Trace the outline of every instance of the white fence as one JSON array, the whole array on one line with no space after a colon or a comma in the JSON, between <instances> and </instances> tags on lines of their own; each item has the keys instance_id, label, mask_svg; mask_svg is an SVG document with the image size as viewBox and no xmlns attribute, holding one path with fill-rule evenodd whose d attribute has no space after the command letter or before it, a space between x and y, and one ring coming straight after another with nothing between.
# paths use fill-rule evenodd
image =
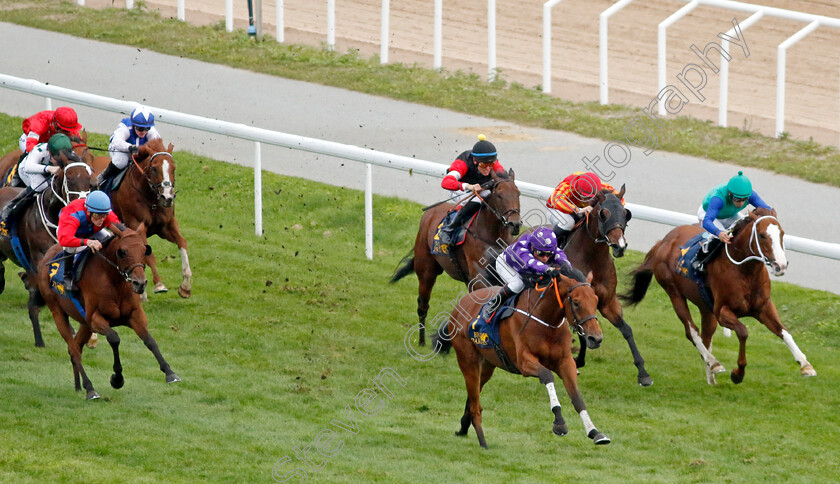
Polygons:
<instances>
[{"instance_id":1,"label":"white fence","mask_svg":"<svg viewBox=\"0 0 840 484\"><path fill-rule=\"evenodd\" d=\"M414 158L366 149L356 146L277 132L236 123L221 121L150 106L158 122L166 123L211 133L254 141L255 232L258 236L262 234L261 142L268 144L366 163L365 211L366 257L372 260L373 250L372 165L412 172L442 179L449 166ZM108 111L126 114L139 105L135 102L114 99L41 83L37 81L0 74L0 87ZM678 225L696 223L696 216L640 205L628 203L627 208L633 211L634 218L669 225ZM787 235L785 239L787 249L816 256L840 260L840 245ZM516 181L522 195L544 201L551 195L553 188L521 181Z\"/></svg>"}]
</instances>

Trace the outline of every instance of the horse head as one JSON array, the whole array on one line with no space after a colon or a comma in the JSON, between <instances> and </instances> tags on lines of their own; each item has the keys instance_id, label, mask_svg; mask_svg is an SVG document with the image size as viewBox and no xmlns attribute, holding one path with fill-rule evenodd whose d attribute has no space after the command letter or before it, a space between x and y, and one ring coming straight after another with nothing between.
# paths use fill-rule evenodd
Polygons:
<instances>
[{"instance_id":1,"label":"horse head","mask_svg":"<svg viewBox=\"0 0 840 484\"><path fill-rule=\"evenodd\" d=\"M52 190L59 199L66 204L78 198L84 198L91 190L91 177L92 171L88 164L82 161L79 155L73 151L61 151L55 164L61 169L54 177L51 185Z\"/></svg>"},{"instance_id":2,"label":"horse head","mask_svg":"<svg viewBox=\"0 0 840 484\"><path fill-rule=\"evenodd\" d=\"M591 284L593 277L592 271L585 278L581 272L574 269L563 271L570 276L560 275L555 279L559 293L558 297L564 299L563 303L566 320L570 322L573 330L585 339L588 348L594 349L599 347L603 339L601 329L597 321L596 313L598 305L598 298Z\"/></svg>"},{"instance_id":3,"label":"horse head","mask_svg":"<svg viewBox=\"0 0 840 484\"><path fill-rule=\"evenodd\" d=\"M506 173L497 173L491 170L491 181L487 183L485 187L491 191L490 195L484 200L487 206L490 210L499 220L504 228L508 228L513 236L518 235L522 224L520 214L520 193L515 183L515 172L511 169Z\"/></svg>"},{"instance_id":4,"label":"horse head","mask_svg":"<svg viewBox=\"0 0 840 484\"><path fill-rule=\"evenodd\" d=\"M113 247L106 256L106 258L113 257L113 263L121 275L126 281L131 283L132 289L136 294L142 294L145 290L147 282L145 271L145 258L151 254L151 247L146 244L145 238L142 234L145 230L145 226L142 222L136 231L129 228L121 230L115 228L114 231L118 238L112 242L109 248Z\"/></svg>"},{"instance_id":5,"label":"horse head","mask_svg":"<svg viewBox=\"0 0 840 484\"><path fill-rule=\"evenodd\" d=\"M609 190L603 190L592 199L593 212L597 215L598 231L601 237L611 246L613 256L617 258L622 257L627 247L627 243L624 234L627 223L631 218L632 214L629 210L625 209L621 202L625 192L625 187L623 184L618 195Z\"/></svg>"},{"instance_id":6,"label":"horse head","mask_svg":"<svg viewBox=\"0 0 840 484\"><path fill-rule=\"evenodd\" d=\"M760 260L770 267L775 276L783 276L788 265L783 244L784 231L776 217L776 211L760 208L756 208L733 227L733 238L732 245L740 248L748 255L742 262L748 260Z\"/></svg>"},{"instance_id":7,"label":"horse head","mask_svg":"<svg viewBox=\"0 0 840 484\"><path fill-rule=\"evenodd\" d=\"M85 130L83 130L78 134L67 134L72 144L73 152L80 157L81 161L86 163L92 165L94 157L86 143L88 138Z\"/></svg>"},{"instance_id":8,"label":"horse head","mask_svg":"<svg viewBox=\"0 0 840 484\"><path fill-rule=\"evenodd\" d=\"M169 144L168 148L164 149L163 142L159 139L154 139L141 146L138 155L140 161L138 165L150 188L163 207L173 207L176 194L174 187L175 165L172 155L173 145Z\"/></svg>"}]
</instances>

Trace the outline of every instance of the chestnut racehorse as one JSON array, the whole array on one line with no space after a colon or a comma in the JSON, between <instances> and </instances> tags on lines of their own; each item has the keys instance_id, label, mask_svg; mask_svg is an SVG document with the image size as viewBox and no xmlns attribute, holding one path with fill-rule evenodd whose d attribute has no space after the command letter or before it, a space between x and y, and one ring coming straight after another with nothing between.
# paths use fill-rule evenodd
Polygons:
<instances>
[{"instance_id":1,"label":"chestnut racehorse","mask_svg":"<svg viewBox=\"0 0 840 484\"><path fill-rule=\"evenodd\" d=\"M491 180L482 187L491 190L491 194L481 201L482 205L472 225L468 230L462 245L450 248L451 255L436 255L431 253L434 238L439 224L446 214L456 206L452 204L443 204L426 211L421 219L413 250L402 261L390 280L392 284L412 272L416 272L419 282L418 308L417 312L419 319L419 345L425 345L425 320L427 315L431 293L438 275L445 271L454 279L466 283L471 290L470 282L484 270L482 262L486 249L501 239L508 245L514 242L521 226L519 192L514 181L516 176L511 168L506 175L491 171Z\"/></svg>"},{"instance_id":2,"label":"chestnut racehorse","mask_svg":"<svg viewBox=\"0 0 840 484\"><path fill-rule=\"evenodd\" d=\"M177 245L181 256L183 280L178 290L180 297L188 298L191 294L191 279L192 275L187 250L187 242L181 234L175 214L174 202L176 194L174 185L175 181L175 164L172 155L173 145L171 144L165 149L161 139L154 139L139 147L139 152L129 164L125 177L117 190L110 194L114 211L127 226L137 229L141 223L145 226L144 236L156 235ZM159 293L168 291L157 271L155 255L151 254L146 260L153 273L154 292ZM93 166L94 171L97 175L102 172L111 160L108 156L95 158Z\"/></svg>"},{"instance_id":3,"label":"chestnut racehorse","mask_svg":"<svg viewBox=\"0 0 840 484\"><path fill-rule=\"evenodd\" d=\"M623 184L618 195L609 190L602 190L592 201L593 211L569 234L564 250L573 267L585 273L592 272L594 276L592 286L598 297L598 308L602 315L607 319L621 332L628 344L638 371L637 380L640 385L649 386L654 382L645 369L644 361L637 348L631 327L623 318L623 309L616 295L617 277L613 259L610 255L610 248L614 257L622 257L627 246L624 233L627 223L632 217L631 213L623 207L621 200L626 192ZM581 341L579 353L575 360L579 369L585 365L586 345Z\"/></svg>"},{"instance_id":4,"label":"chestnut racehorse","mask_svg":"<svg viewBox=\"0 0 840 484\"><path fill-rule=\"evenodd\" d=\"M555 391L553 372L561 378L574 407L582 419L586 434L596 444L608 444L611 440L595 428L589 416L577 385L577 369L571 352L572 342L571 330L577 332L590 348L597 348L603 339L596 315L598 298L590 285L592 274L585 278L578 271L573 271L575 278L559 275L554 278L546 276L537 281L535 287L526 289L517 301L516 309L510 317L499 322L499 334L502 348L513 368L503 362L494 348L480 348L470 339L468 326L474 322L483 304L497 292L498 288L482 288L463 296L447 321L432 339L432 345L445 352L454 347L465 382L468 396L458 436L465 436L471 424L475 429L480 445L487 448L482 426L482 408L479 400L480 392L497 367L516 371L525 376L537 377L547 389L554 418L553 432L561 436L568 433L568 427L562 416L560 404Z\"/></svg>"},{"instance_id":5,"label":"chestnut racehorse","mask_svg":"<svg viewBox=\"0 0 840 484\"><path fill-rule=\"evenodd\" d=\"M36 197L35 201L25 208L17 221L17 233L20 243L21 256L15 253L9 238L0 238L0 294L5 287L5 271L2 261L8 259L25 270L20 275L29 293L27 307L34 335L36 347L43 347L44 343L40 330L39 317L40 309L44 304L39 292L36 278L39 262L50 247L57 242L56 233L59 212L68 202L87 195L90 190L91 171L88 165L80 161L74 156L73 161L62 154L59 159L60 171L48 179L49 187ZM7 187L0 189L0 206L4 206L22 190L18 188Z\"/></svg>"},{"instance_id":6,"label":"chestnut racehorse","mask_svg":"<svg viewBox=\"0 0 840 484\"><path fill-rule=\"evenodd\" d=\"M119 353L120 337L112 327L125 324L131 327L157 359L161 371L165 373L167 383L181 381L162 356L156 342L149 332L147 318L138 296L144 292L146 283L144 259L151 251L143 236L130 228L120 231L114 226L113 230L117 235L106 242L99 252L89 255L77 285L81 293L84 316L70 299L54 292L50 286L50 276L54 269L50 260L62 250L58 244L49 249L40 263L41 267L38 273L38 286L52 314L59 332L67 343L74 372L75 390L80 391L80 376L88 399L99 398L83 367L81 360L82 348L93 332L105 335L112 348L114 356L113 371L110 381L112 387L117 389L122 387L124 383ZM72 317L80 323L79 330L74 336L68 317Z\"/></svg>"},{"instance_id":7,"label":"chestnut racehorse","mask_svg":"<svg viewBox=\"0 0 840 484\"><path fill-rule=\"evenodd\" d=\"M787 266L783 242L784 233L774 211L757 208L733 226L733 238L731 244L725 245L716 258L706 263L706 283L711 292L714 306L710 309L704 301L697 284L678 273L676 267L681 254L681 246L705 229L695 225L680 226L672 230L648 252L643 263L633 271L634 286L621 298L633 305L642 301L653 275L668 294L675 311L684 325L686 338L698 349L705 364L707 383L716 384L715 374L726 370L711 353L712 337L719 324L734 331L739 340L738 367L731 372L731 379L735 384L743 381L746 366L745 347L748 331L738 318L748 316L758 320L784 341L799 364L802 376L815 376L816 372L782 323L771 299L771 284L765 264L778 276L783 275ZM690 300L700 310L703 329L699 332L692 319L686 300Z\"/></svg>"}]
</instances>

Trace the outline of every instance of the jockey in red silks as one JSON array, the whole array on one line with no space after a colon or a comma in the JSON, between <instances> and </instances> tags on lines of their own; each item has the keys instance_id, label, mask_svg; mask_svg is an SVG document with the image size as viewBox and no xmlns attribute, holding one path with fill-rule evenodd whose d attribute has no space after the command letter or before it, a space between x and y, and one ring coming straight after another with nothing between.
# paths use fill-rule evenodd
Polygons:
<instances>
[{"instance_id":1,"label":"jockey in red silks","mask_svg":"<svg viewBox=\"0 0 840 484\"><path fill-rule=\"evenodd\" d=\"M39 144L48 142L51 137L58 133L62 133L72 136L77 135L84 128L78 122L77 114L72 108L63 106L58 108L54 111L42 111L24 120L22 124L23 133L19 140L19 148L25 153L31 152L34 147Z\"/></svg>"},{"instance_id":2,"label":"jockey in red silks","mask_svg":"<svg viewBox=\"0 0 840 484\"><path fill-rule=\"evenodd\" d=\"M551 222L555 224L554 232L561 247L565 246L565 241L578 219L592 210L591 201L603 188L618 193L611 185L602 182L596 173L589 172L575 172L562 180L558 185L548 200L545 206L555 210L549 212ZM620 202L625 203L623 197Z\"/></svg>"},{"instance_id":3,"label":"jockey in red silks","mask_svg":"<svg viewBox=\"0 0 840 484\"><path fill-rule=\"evenodd\" d=\"M475 194L482 197L489 196L490 190L482 189L481 185L491 180L491 171L498 173L504 173L504 169L497 159L497 151L494 145L486 139L485 135L478 135L479 140L472 149L462 152L451 165L441 184L442 188L450 190L453 201L460 203L468 193ZM481 201L477 197L473 197L461 208L452 223L448 226L443 228L440 233L441 245L450 246L451 238L455 230L471 218L480 209Z\"/></svg>"}]
</instances>

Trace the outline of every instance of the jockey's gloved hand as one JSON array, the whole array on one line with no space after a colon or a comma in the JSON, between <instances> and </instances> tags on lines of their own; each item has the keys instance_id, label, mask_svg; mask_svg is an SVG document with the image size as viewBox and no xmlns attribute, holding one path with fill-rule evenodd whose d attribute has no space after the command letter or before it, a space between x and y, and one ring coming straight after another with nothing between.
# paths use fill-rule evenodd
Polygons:
<instances>
[{"instance_id":1,"label":"jockey's gloved hand","mask_svg":"<svg viewBox=\"0 0 840 484\"><path fill-rule=\"evenodd\" d=\"M50 165L45 168L47 173L52 174L58 173L57 172L61 169L57 166Z\"/></svg>"},{"instance_id":2,"label":"jockey's gloved hand","mask_svg":"<svg viewBox=\"0 0 840 484\"><path fill-rule=\"evenodd\" d=\"M555 278L559 277L561 273L560 269L555 267L551 267L543 274L548 277Z\"/></svg>"},{"instance_id":3,"label":"jockey's gloved hand","mask_svg":"<svg viewBox=\"0 0 840 484\"><path fill-rule=\"evenodd\" d=\"M140 153L139 152L139 147L135 145L131 145L128 149L129 154L133 154L132 155Z\"/></svg>"}]
</instances>

